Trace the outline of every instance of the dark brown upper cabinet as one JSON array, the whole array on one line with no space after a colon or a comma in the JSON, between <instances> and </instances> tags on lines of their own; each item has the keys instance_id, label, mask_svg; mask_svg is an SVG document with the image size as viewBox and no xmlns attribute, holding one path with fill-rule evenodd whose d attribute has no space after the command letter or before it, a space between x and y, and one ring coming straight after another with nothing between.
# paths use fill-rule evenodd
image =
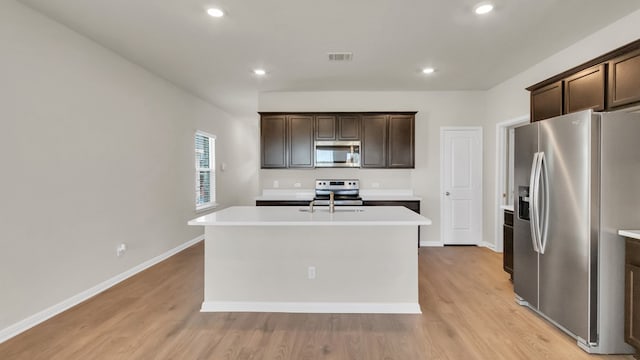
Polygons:
<instances>
[{"instance_id":1,"label":"dark brown upper cabinet","mask_svg":"<svg viewBox=\"0 0 640 360\"><path fill-rule=\"evenodd\" d=\"M337 131L336 124L336 115L317 115L315 118L316 126L315 135L315 139L318 140L325 141L336 140Z\"/></svg>"},{"instance_id":2,"label":"dark brown upper cabinet","mask_svg":"<svg viewBox=\"0 0 640 360\"><path fill-rule=\"evenodd\" d=\"M538 83L527 88L531 93L531 122L537 121L560 115L588 109L596 111L611 111L640 104L640 39L639 39Z\"/></svg>"},{"instance_id":3,"label":"dark brown upper cabinet","mask_svg":"<svg viewBox=\"0 0 640 360\"><path fill-rule=\"evenodd\" d=\"M310 168L314 167L314 150L313 146L314 127L313 116L305 115L267 115L261 117L261 168Z\"/></svg>"},{"instance_id":4,"label":"dark brown upper cabinet","mask_svg":"<svg viewBox=\"0 0 640 360\"><path fill-rule=\"evenodd\" d=\"M310 168L314 167L314 121L313 116L299 115L294 115L290 116L287 116L288 126L288 144L289 148L288 163L288 168Z\"/></svg>"},{"instance_id":5,"label":"dark brown upper cabinet","mask_svg":"<svg viewBox=\"0 0 640 360\"><path fill-rule=\"evenodd\" d=\"M391 114L389 115L363 115L361 122L361 145L362 149L361 154L361 167L366 168L414 168L415 140L415 114Z\"/></svg>"},{"instance_id":6,"label":"dark brown upper cabinet","mask_svg":"<svg viewBox=\"0 0 640 360\"><path fill-rule=\"evenodd\" d=\"M616 58L609 62L608 73L608 103L609 107L618 107L635 103L640 101L640 49Z\"/></svg>"},{"instance_id":7,"label":"dark brown upper cabinet","mask_svg":"<svg viewBox=\"0 0 640 360\"><path fill-rule=\"evenodd\" d=\"M274 115L272 116L263 116L261 119L261 164L262 168L287 168L287 146L286 142L287 134L287 125L286 116L282 115Z\"/></svg>"},{"instance_id":8,"label":"dark brown upper cabinet","mask_svg":"<svg viewBox=\"0 0 640 360\"><path fill-rule=\"evenodd\" d=\"M563 84L562 80L557 82L535 90L531 91L531 121L533 122L542 120L560 115L563 113Z\"/></svg>"},{"instance_id":9,"label":"dark brown upper cabinet","mask_svg":"<svg viewBox=\"0 0 640 360\"><path fill-rule=\"evenodd\" d=\"M351 115L351 114L341 115L316 115L315 118L316 127L315 134L315 140L324 141L338 140L355 141L360 140L360 116L356 114Z\"/></svg>"},{"instance_id":10,"label":"dark brown upper cabinet","mask_svg":"<svg viewBox=\"0 0 640 360\"><path fill-rule=\"evenodd\" d=\"M415 168L415 112L370 112L336 113L297 113L261 112L261 165L262 169L279 168L313 168L315 156L314 141L361 141L360 154L362 168Z\"/></svg>"},{"instance_id":11,"label":"dark brown upper cabinet","mask_svg":"<svg viewBox=\"0 0 640 360\"><path fill-rule=\"evenodd\" d=\"M338 133L337 140L349 140L353 141L360 140L360 115L338 115Z\"/></svg>"},{"instance_id":12,"label":"dark brown upper cabinet","mask_svg":"<svg viewBox=\"0 0 640 360\"><path fill-rule=\"evenodd\" d=\"M415 119L414 115L390 115L388 129L388 168L414 168L414 142L415 136L414 132L415 124Z\"/></svg>"},{"instance_id":13,"label":"dark brown upper cabinet","mask_svg":"<svg viewBox=\"0 0 640 360\"><path fill-rule=\"evenodd\" d=\"M366 168L383 168L387 167L387 139L388 115L364 115L362 118L361 127L362 131L361 146L361 167Z\"/></svg>"},{"instance_id":14,"label":"dark brown upper cabinet","mask_svg":"<svg viewBox=\"0 0 640 360\"><path fill-rule=\"evenodd\" d=\"M596 111L603 111L605 108L605 89L606 85L605 78L605 64L600 64L577 73L569 77L564 80L564 113L570 113L588 109Z\"/></svg>"}]
</instances>

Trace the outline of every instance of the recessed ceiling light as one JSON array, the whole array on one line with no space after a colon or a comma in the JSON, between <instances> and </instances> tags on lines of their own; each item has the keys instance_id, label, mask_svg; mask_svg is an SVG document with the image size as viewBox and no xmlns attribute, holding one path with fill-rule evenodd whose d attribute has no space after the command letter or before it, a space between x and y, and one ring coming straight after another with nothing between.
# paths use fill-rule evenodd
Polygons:
<instances>
[{"instance_id":1,"label":"recessed ceiling light","mask_svg":"<svg viewBox=\"0 0 640 360\"><path fill-rule=\"evenodd\" d=\"M224 12L222 10L215 8L209 8L207 11L208 14L213 17L220 17L224 16Z\"/></svg>"},{"instance_id":2,"label":"recessed ceiling light","mask_svg":"<svg viewBox=\"0 0 640 360\"><path fill-rule=\"evenodd\" d=\"M428 67L430 68L424 68L422 71L423 74L430 74L434 73L435 70L436 69Z\"/></svg>"},{"instance_id":3,"label":"recessed ceiling light","mask_svg":"<svg viewBox=\"0 0 640 360\"><path fill-rule=\"evenodd\" d=\"M476 5L474 9L475 13L481 15L486 14L492 11L494 7L493 4L489 3L481 3L477 5Z\"/></svg>"},{"instance_id":4,"label":"recessed ceiling light","mask_svg":"<svg viewBox=\"0 0 640 360\"><path fill-rule=\"evenodd\" d=\"M255 75L262 76L266 74L266 71L263 69L257 69L253 70L253 71Z\"/></svg>"}]
</instances>

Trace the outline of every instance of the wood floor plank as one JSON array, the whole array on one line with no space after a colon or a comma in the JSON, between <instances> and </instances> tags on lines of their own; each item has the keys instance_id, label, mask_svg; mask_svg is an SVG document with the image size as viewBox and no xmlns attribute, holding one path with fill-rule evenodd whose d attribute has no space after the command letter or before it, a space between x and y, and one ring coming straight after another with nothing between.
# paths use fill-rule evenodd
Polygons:
<instances>
[{"instance_id":1,"label":"wood floor plank","mask_svg":"<svg viewBox=\"0 0 640 360\"><path fill-rule=\"evenodd\" d=\"M219 313L199 313L203 292L203 244L200 243L0 345L0 360L27 359L199 359L294 360L390 359L404 360L423 359L443 360L498 359L591 359L627 360L633 357L620 355L598 356L588 355L578 348L575 341L529 310L515 303L512 285L507 274L502 271L502 256L485 248L467 247L424 248L419 250L419 281L422 315L354 314Z\"/></svg>"}]
</instances>

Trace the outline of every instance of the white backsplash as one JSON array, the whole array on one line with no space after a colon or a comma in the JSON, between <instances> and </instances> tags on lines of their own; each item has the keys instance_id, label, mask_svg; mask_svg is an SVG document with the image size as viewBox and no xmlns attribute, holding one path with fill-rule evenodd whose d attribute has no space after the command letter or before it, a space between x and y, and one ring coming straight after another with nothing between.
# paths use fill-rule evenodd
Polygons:
<instances>
[{"instance_id":1,"label":"white backsplash","mask_svg":"<svg viewBox=\"0 0 640 360\"><path fill-rule=\"evenodd\" d=\"M299 190L308 189L314 189L316 179L326 178L335 179L360 179L360 189L407 189L412 188L412 175L413 169L340 169L333 168L329 169L302 169L298 170L288 169L284 170L270 169L266 169L260 170L261 189L295 189Z\"/></svg>"}]
</instances>

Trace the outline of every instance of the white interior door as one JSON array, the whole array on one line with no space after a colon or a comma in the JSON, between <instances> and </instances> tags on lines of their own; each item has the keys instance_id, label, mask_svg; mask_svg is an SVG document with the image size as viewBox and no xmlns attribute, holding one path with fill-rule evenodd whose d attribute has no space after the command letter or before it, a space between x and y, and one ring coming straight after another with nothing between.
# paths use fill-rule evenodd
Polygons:
<instances>
[{"instance_id":1,"label":"white interior door","mask_svg":"<svg viewBox=\"0 0 640 360\"><path fill-rule=\"evenodd\" d=\"M441 142L442 146L441 161L441 205L442 238L444 244L480 244L482 237L482 129L465 127L455 128L441 128Z\"/></svg>"}]
</instances>

